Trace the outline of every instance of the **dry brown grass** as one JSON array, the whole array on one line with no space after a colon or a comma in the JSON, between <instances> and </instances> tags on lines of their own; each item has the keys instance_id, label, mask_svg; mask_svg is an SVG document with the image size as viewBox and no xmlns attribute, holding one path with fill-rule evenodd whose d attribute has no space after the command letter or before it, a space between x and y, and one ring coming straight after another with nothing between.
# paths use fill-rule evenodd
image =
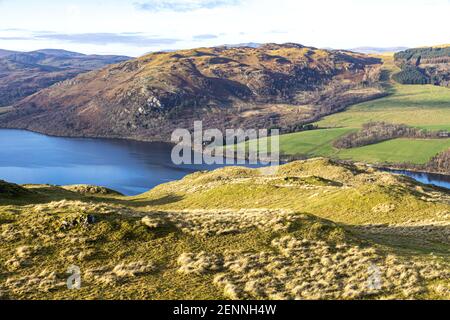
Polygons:
<instances>
[{"instance_id":1,"label":"dry brown grass","mask_svg":"<svg viewBox=\"0 0 450 320\"><path fill-rule=\"evenodd\" d=\"M11 292L17 294L32 293L41 292L48 292L53 290L57 290L66 286L65 280L59 276L56 272L45 270L29 275L25 276L10 277L6 281L1 291L5 292L6 291Z\"/></svg>"},{"instance_id":2,"label":"dry brown grass","mask_svg":"<svg viewBox=\"0 0 450 320\"><path fill-rule=\"evenodd\" d=\"M33 257L35 253L36 253L40 250L40 246L21 246L17 248L15 253L10 259L6 261L5 266L9 271L14 271L19 269L24 266L28 265L30 263L29 259Z\"/></svg>"},{"instance_id":3,"label":"dry brown grass","mask_svg":"<svg viewBox=\"0 0 450 320\"><path fill-rule=\"evenodd\" d=\"M133 278L146 275L151 273L156 270L156 266L152 262L138 261L133 262L122 262L113 267L112 270L108 266L96 268L92 268L86 271L85 275L87 279L92 281L110 285L114 285L125 282Z\"/></svg>"},{"instance_id":4,"label":"dry brown grass","mask_svg":"<svg viewBox=\"0 0 450 320\"><path fill-rule=\"evenodd\" d=\"M400 224L392 224L388 225L384 224L369 224L360 226L353 228L367 234L400 237L415 239L422 239L422 241L436 241L445 244L450 245L450 222L431 220L427 221L419 221Z\"/></svg>"},{"instance_id":5,"label":"dry brown grass","mask_svg":"<svg viewBox=\"0 0 450 320\"><path fill-rule=\"evenodd\" d=\"M185 253L180 256L177 260L177 262L180 267L178 270L178 272L186 274L202 274L206 273L220 270L223 264L223 260L219 256L215 255L209 255L205 252L201 252L196 255L189 253Z\"/></svg>"},{"instance_id":6,"label":"dry brown grass","mask_svg":"<svg viewBox=\"0 0 450 320\"><path fill-rule=\"evenodd\" d=\"M302 218L303 216L286 210L254 209L255 210L248 209L246 210L186 210L178 212L165 212L167 219L171 220L177 227L187 234L198 235L218 235L247 232L250 229L255 229L274 231L285 231L290 227L292 223Z\"/></svg>"},{"instance_id":7,"label":"dry brown grass","mask_svg":"<svg viewBox=\"0 0 450 320\"><path fill-rule=\"evenodd\" d=\"M263 252L229 252L221 256L209 256L204 253L196 254L183 254L178 261L182 266L181 271L188 273L202 273L207 272L216 273L214 283L223 290L225 296L231 299L343 299L359 299L375 297L394 298L392 297L413 298L426 291L426 280L434 280L448 277L450 273L446 267L434 261L429 261L427 264L403 261L393 255L384 257L371 248L362 248L345 244L331 246L324 241L301 240L288 236L272 241L273 251Z\"/></svg>"},{"instance_id":8,"label":"dry brown grass","mask_svg":"<svg viewBox=\"0 0 450 320\"><path fill-rule=\"evenodd\" d=\"M263 176L259 170L230 168L205 174L197 173L179 182L170 183L139 197L85 196L55 187L25 186L35 192L48 193L48 203L33 204L34 198L21 204L12 204L9 200L0 205L0 297L7 299L85 299L317 299L449 299L450 272L448 248L449 244L449 194L427 186L415 184L408 179L378 172L365 166L340 165L324 158L284 165L276 176ZM73 291L63 287L69 265L79 266L82 274L82 289ZM59 200L70 194L73 200ZM326 220L316 217L325 215L330 219Z\"/></svg>"}]
</instances>

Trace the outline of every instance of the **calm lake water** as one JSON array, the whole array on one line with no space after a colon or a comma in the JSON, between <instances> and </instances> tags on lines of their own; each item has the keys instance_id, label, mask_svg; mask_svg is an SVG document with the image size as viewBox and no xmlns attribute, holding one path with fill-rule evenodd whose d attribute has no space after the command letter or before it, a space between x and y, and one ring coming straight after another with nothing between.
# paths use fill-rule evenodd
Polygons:
<instances>
[{"instance_id":1,"label":"calm lake water","mask_svg":"<svg viewBox=\"0 0 450 320\"><path fill-rule=\"evenodd\" d=\"M187 165L179 166L173 165L170 156L172 147L166 144L150 143L120 140L51 137L26 131L0 129L0 179L20 184L52 184L57 185L90 184L108 187L128 195L136 195L147 191L160 184L180 179L192 172L217 169L220 165ZM395 171L409 176L423 183L433 184L450 189L450 177L438 175L400 171Z\"/></svg>"},{"instance_id":2,"label":"calm lake water","mask_svg":"<svg viewBox=\"0 0 450 320\"><path fill-rule=\"evenodd\" d=\"M445 188L450 189L450 177L449 175L445 175L428 173L416 172L401 170L385 170L393 173L405 175L425 184L430 184Z\"/></svg>"},{"instance_id":3,"label":"calm lake water","mask_svg":"<svg viewBox=\"0 0 450 320\"><path fill-rule=\"evenodd\" d=\"M171 146L166 144L137 142L124 140L119 140L51 137L26 131L16 130L0 129L0 179L20 184L51 184L58 185L89 184L108 187L128 195L135 195L145 192L158 185L183 178L188 174L198 171L218 169L220 165L189 165L177 166L172 164L171 157Z\"/></svg>"}]
</instances>

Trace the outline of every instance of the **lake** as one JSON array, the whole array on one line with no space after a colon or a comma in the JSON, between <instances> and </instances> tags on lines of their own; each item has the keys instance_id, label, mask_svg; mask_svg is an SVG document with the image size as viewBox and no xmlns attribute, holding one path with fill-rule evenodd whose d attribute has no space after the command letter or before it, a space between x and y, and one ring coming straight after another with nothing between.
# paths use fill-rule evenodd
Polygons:
<instances>
[{"instance_id":1,"label":"lake","mask_svg":"<svg viewBox=\"0 0 450 320\"><path fill-rule=\"evenodd\" d=\"M20 184L49 184L60 185L89 184L107 187L129 195L136 195L147 191L158 185L172 181L181 179L188 174L198 171L218 169L221 165L173 165L171 159L171 145L159 143L149 143L125 140L51 137L27 131L19 130L0 129L0 179ZM432 184L450 189L450 176L402 171L393 172L407 175L423 183Z\"/></svg>"},{"instance_id":2,"label":"lake","mask_svg":"<svg viewBox=\"0 0 450 320\"><path fill-rule=\"evenodd\" d=\"M89 184L107 187L129 195L136 195L147 191L158 185L172 181L181 179L188 174L198 171L211 170L221 167L220 165L173 165L171 159L171 145L159 143L149 143L125 140L51 137L27 131L19 130L0 129L0 179L19 184L49 184L60 185Z\"/></svg>"}]
</instances>

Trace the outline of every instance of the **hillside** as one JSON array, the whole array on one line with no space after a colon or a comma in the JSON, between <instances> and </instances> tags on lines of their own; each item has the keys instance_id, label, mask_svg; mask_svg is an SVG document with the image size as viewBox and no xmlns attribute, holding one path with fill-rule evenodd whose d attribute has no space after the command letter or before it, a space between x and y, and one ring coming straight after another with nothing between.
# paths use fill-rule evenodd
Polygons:
<instances>
[{"instance_id":1,"label":"hillside","mask_svg":"<svg viewBox=\"0 0 450 320\"><path fill-rule=\"evenodd\" d=\"M116 56L86 55L78 53L61 50L51 50L49 49L30 52L16 52L4 51L0 52L0 107L8 106L17 102L23 98L31 95L42 89L49 87L54 84L74 77L81 73L100 68L106 65L128 60L130 57Z\"/></svg>"},{"instance_id":2,"label":"hillside","mask_svg":"<svg viewBox=\"0 0 450 320\"><path fill-rule=\"evenodd\" d=\"M175 128L192 128L194 120L203 120L205 129L213 127L218 129L244 127L254 128L287 127L316 120L321 116L339 111L351 104L383 95L383 91L378 85L380 60L356 53L336 51L326 51L294 44L267 44L257 48L247 47L230 48L222 47L155 53L78 76L74 79L57 84L17 103L13 111L0 117L0 125L4 127L22 128L59 136L80 136L113 137L168 141Z\"/></svg>"},{"instance_id":3,"label":"hillside","mask_svg":"<svg viewBox=\"0 0 450 320\"><path fill-rule=\"evenodd\" d=\"M424 48L411 49L404 51L395 54L395 63L403 70L399 73L393 76L397 82L404 84L429 84L438 85L446 87L450 87L450 46L446 45L441 46Z\"/></svg>"},{"instance_id":4,"label":"hillside","mask_svg":"<svg viewBox=\"0 0 450 320\"><path fill-rule=\"evenodd\" d=\"M165 184L137 197L127 198L100 188L76 186L67 188L39 185L18 187L0 184L0 279L0 299L312 299L450 299L450 271L450 195L447 191L418 184L406 178L385 173L360 165L346 165L323 159L314 159L284 165L273 175L266 175L264 169L227 168L211 172L193 174L180 181ZM82 282L81 290L66 290L67 269L72 265L80 267ZM3 189L19 191L14 196L3 194Z\"/></svg>"},{"instance_id":5,"label":"hillside","mask_svg":"<svg viewBox=\"0 0 450 320\"><path fill-rule=\"evenodd\" d=\"M423 130L432 134L439 132L450 132L450 92L448 88L430 85L401 85L392 80L390 76L400 70L395 64L392 56L385 55L382 69L383 79L382 84L389 93L386 97L354 105L342 112L327 116L312 124L319 129L282 135L280 139L281 152L288 158L303 159L301 158L322 156L339 159L391 166L403 163L418 170L438 172L449 174L448 166L431 163L432 159L440 154L445 158L445 153L450 147L450 139L427 139L413 138L406 136L399 138L391 137L386 141L349 149L340 149L335 147L336 142L355 133L362 133L363 127L372 122L384 122L392 125L412 127L412 131Z\"/></svg>"}]
</instances>

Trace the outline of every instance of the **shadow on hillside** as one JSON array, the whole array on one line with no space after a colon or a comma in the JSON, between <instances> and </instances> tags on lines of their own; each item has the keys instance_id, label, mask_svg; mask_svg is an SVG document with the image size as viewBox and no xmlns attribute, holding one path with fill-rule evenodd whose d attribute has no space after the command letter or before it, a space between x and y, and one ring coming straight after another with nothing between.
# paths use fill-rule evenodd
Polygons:
<instances>
[{"instance_id":1,"label":"shadow on hillside","mask_svg":"<svg viewBox=\"0 0 450 320\"><path fill-rule=\"evenodd\" d=\"M182 200L183 196L171 195L167 195L157 199L150 199L135 197L137 198L113 195L89 194L83 194L65 189L55 186L47 186L34 186L28 189L30 193L25 195L9 196L0 196L0 205L14 205L18 206L44 204L66 200L69 201L75 201L103 203L107 203L133 207L154 206L159 206L174 203Z\"/></svg>"},{"instance_id":2,"label":"shadow on hillside","mask_svg":"<svg viewBox=\"0 0 450 320\"><path fill-rule=\"evenodd\" d=\"M119 199L115 198L89 197L89 199L94 199L98 201L103 202L122 205L132 207L158 206L166 205L175 203L181 201L185 197L172 194L168 195L156 199L136 198L126 199L128 198Z\"/></svg>"},{"instance_id":3,"label":"shadow on hillside","mask_svg":"<svg viewBox=\"0 0 450 320\"><path fill-rule=\"evenodd\" d=\"M388 82L390 81L392 72L389 70L384 69L383 71L382 69L380 76L380 80L384 82Z\"/></svg>"},{"instance_id":4,"label":"shadow on hillside","mask_svg":"<svg viewBox=\"0 0 450 320\"><path fill-rule=\"evenodd\" d=\"M448 257L450 253L450 226L436 225L412 226L395 226L383 225L381 226L343 226L349 231L359 237L372 242L397 250L403 250L405 253L424 254L434 253L436 255Z\"/></svg>"},{"instance_id":5,"label":"shadow on hillside","mask_svg":"<svg viewBox=\"0 0 450 320\"><path fill-rule=\"evenodd\" d=\"M19 205L17 206L26 205L43 204L55 201L68 200L80 200L84 198L81 194L66 190L57 187L47 186L41 186L37 187L34 187L30 189L26 188L31 192L25 195L9 196L0 196L0 205Z\"/></svg>"},{"instance_id":6,"label":"shadow on hillside","mask_svg":"<svg viewBox=\"0 0 450 320\"><path fill-rule=\"evenodd\" d=\"M388 95L391 95L395 93L396 91L394 85L394 80L392 80L392 76L393 74L391 70L389 70L385 69L381 71L380 77L381 85Z\"/></svg>"}]
</instances>

